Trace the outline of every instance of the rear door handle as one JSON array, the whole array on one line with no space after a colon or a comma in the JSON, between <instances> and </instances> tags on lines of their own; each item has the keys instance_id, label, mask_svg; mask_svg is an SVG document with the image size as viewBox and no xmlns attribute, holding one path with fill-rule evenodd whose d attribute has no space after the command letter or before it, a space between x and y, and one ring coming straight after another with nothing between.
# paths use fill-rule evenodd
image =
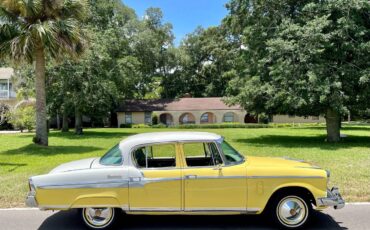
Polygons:
<instances>
[{"instance_id":1,"label":"rear door handle","mask_svg":"<svg viewBox=\"0 0 370 230\"><path fill-rule=\"evenodd\" d=\"M185 179L197 179L197 175L187 175L186 174Z\"/></svg>"}]
</instances>

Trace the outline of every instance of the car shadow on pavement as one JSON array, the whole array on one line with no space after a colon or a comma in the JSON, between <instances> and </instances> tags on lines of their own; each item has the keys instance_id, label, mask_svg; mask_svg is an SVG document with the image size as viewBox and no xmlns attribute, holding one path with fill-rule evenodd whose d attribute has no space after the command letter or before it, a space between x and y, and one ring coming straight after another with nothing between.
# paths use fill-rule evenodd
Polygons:
<instances>
[{"instance_id":1,"label":"car shadow on pavement","mask_svg":"<svg viewBox=\"0 0 370 230\"><path fill-rule=\"evenodd\" d=\"M223 216L157 216L132 215L121 215L116 227L113 229L130 229L141 230L166 229L170 230L177 229L211 229L209 230L224 229L234 230L243 229L261 229L259 230L277 229L269 218L265 216L247 216L243 215ZM63 211L57 212L45 220L39 228L41 230L54 229L52 230L65 229L86 229L76 210L71 211ZM330 216L321 212L315 212L312 220L306 229L348 229L343 227L342 227Z\"/></svg>"}]
</instances>

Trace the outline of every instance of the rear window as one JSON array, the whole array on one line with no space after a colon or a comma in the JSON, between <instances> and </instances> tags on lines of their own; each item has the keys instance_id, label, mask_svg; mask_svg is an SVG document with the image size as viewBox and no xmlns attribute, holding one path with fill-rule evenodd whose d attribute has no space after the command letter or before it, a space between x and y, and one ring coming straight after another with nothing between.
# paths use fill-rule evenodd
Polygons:
<instances>
[{"instance_id":1,"label":"rear window","mask_svg":"<svg viewBox=\"0 0 370 230\"><path fill-rule=\"evenodd\" d=\"M121 152L119 148L119 144L117 144L117 145L110 149L100 160L100 164L105 165L120 165L122 162L122 156Z\"/></svg>"}]
</instances>

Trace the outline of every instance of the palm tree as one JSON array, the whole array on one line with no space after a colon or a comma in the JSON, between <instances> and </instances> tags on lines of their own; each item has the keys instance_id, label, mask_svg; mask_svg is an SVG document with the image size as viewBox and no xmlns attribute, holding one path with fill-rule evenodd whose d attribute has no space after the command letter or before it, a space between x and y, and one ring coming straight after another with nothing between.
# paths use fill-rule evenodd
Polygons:
<instances>
[{"instance_id":1,"label":"palm tree","mask_svg":"<svg viewBox=\"0 0 370 230\"><path fill-rule=\"evenodd\" d=\"M46 116L45 72L45 67L46 57L52 59L57 59L66 54L76 57L80 55L85 48L86 38L81 27L81 23L87 15L87 9L88 5L87 0L0 0L0 58L8 57L15 62L26 61L30 63L35 62L36 119L36 133L35 142L42 145L48 146L48 138Z\"/></svg>"}]
</instances>

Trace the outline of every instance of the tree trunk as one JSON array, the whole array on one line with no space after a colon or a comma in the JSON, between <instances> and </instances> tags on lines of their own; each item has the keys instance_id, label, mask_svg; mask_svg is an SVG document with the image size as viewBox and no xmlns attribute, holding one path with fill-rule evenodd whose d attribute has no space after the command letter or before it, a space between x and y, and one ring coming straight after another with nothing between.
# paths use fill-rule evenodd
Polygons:
<instances>
[{"instance_id":1,"label":"tree trunk","mask_svg":"<svg viewBox=\"0 0 370 230\"><path fill-rule=\"evenodd\" d=\"M36 49L35 56L35 67L36 77L35 81L36 93L36 136L35 143L46 146L48 145L48 134L47 130L46 111L46 104L45 81L45 58L43 46Z\"/></svg>"},{"instance_id":2,"label":"tree trunk","mask_svg":"<svg viewBox=\"0 0 370 230\"><path fill-rule=\"evenodd\" d=\"M60 130L61 127L60 122L59 110L56 115L57 129L58 130Z\"/></svg>"},{"instance_id":3,"label":"tree trunk","mask_svg":"<svg viewBox=\"0 0 370 230\"><path fill-rule=\"evenodd\" d=\"M62 126L62 132L68 132L69 130L69 126L68 115L66 111L64 109L63 111Z\"/></svg>"},{"instance_id":4,"label":"tree trunk","mask_svg":"<svg viewBox=\"0 0 370 230\"><path fill-rule=\"evenodd\" d=\"M82 119L82 115L78 107L76 105L75 112L75 132L77 135L81 135L83 134Z\"/></svg>"},{"instance_id":5,"label":"tree trunk","mask_svg":"<svg viewBox=\"0 0 370 230\"><path fill-rule=\"evenodd\" d=\"M340 114L336 111L332 109L328 108L326 114L326 121L327 137L327 141L330 142L339 142L340 140L340 125L341 123L340 118Z\"/></svg>"}]
</instances>

